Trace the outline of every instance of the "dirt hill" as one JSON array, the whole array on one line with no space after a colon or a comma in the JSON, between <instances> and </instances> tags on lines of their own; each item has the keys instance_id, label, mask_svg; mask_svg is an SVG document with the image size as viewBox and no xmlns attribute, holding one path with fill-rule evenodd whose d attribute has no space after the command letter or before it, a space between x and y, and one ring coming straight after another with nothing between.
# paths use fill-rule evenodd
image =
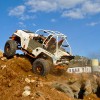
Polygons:
<instances>
[{"instance_id":1,"label":"dirt hill","mask_svg":"<svg viewBox=\"0 0 100 100\"><path fill-rule=\"evenodd\" d=\"M30 60L24 56L18 55L20 56L15 56L15 57L11 59L7 59L3 57L1 57L0 62L0 100L39 100L72 100L83 99L84 97L84 100L100 100L100 89L99 84L100 80L98 76L94 75L80 74L82 75L70 74L65 73L61 75L60 72L61 71L55 71L55 73L50 74L44 77L40 76L37 75L32 72L32 66ZM1 54L2 56L2 53Z\"/></svg>"}]
</instances>

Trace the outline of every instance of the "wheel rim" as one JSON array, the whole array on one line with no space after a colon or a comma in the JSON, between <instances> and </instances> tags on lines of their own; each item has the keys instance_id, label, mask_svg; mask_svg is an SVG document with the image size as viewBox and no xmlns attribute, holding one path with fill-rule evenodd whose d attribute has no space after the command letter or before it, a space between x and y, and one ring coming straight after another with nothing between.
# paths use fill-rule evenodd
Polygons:
<instances>
[{"instance_id":1,"label":"wheel rim","mask_svg":"<svg viewBox=\"0 0 100 100\"><path fill-rule=\"evenodd\" d=\"M41 65L37 65L36 68L36 73L41 74L43 70L43 66Z\"/></svg>"}]
</instances>

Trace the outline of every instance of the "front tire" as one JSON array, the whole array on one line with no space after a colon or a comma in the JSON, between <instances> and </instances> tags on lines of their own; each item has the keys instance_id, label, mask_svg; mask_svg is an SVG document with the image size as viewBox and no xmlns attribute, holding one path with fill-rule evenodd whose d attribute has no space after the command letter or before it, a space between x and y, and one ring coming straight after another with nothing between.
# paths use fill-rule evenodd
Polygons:
<instances>
[{"instance_id":1,"label":"front tire","mask_svg":"<svg viewBox=\"0 0 100 100\"><path fill-rule=\"evenodd\" d=\"M33 67L32 68L34 73L36 73L36 74L44 76L48 74L50 70L50 67L48 61L44 59L40 58L36 59L33 63Z\"/></svg>"},{"instance_id":2,"label":"front tire","mask_svg":"<svg viewBox=\"0 0 100 100\"><path fill-rule=\"evenodd\" d=\"M16 41L12 40L8 40L5 45L4 49L4 53L7 58L10 58L14 56L16 52L17 48L17 44Z\"/></svg>"}]
</instances>

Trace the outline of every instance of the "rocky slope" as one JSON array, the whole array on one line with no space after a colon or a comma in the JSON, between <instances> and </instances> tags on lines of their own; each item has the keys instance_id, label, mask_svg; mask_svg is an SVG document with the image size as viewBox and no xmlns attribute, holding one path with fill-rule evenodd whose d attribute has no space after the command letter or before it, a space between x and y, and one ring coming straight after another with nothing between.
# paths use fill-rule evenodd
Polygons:
<instances>
[{"instance_id":1,"label":"rocky slope","mask_svg":"<svg viewBox=\"0 0 100 100\"><path fill-rule=\"evenodd\" d=\"M1 52L0 59L0 100L32 100L30 99L37 100L75 100L79 99L90 100L100 100L100 81L99 74L84 74L86 73L80 74L73 74L63 73L62 75L58 74L60 73L59 71L55 71L55 73L50 74L44 77L39 76L34 74L32 71L31 63L29 59L25 57L20 55L15 57L11 59L7 59L1 55L3 54Z\"/></svg>"}]
</instances>

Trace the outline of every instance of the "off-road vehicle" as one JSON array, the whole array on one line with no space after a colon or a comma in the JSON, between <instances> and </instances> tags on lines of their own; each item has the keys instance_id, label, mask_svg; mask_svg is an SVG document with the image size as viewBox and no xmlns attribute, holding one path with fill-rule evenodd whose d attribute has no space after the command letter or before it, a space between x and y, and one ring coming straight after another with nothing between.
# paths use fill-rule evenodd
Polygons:
<instances>
[{"instance_id":1,"label":"off-road vehicle","mask_svg":"<svg viewBox=\"0 0 100 100\"><path fill-rule=\"evenodd\" d=\"M74 58L73 57L71 52L71 48L67 41L67 36L57 31L44 30L40 29L35 32L31 32L26 30L18 30L15 32L13 34L10 38L6 43L4 49L4 53L8 59L14 56L16 52L16 50L21 50L26 54L35 59L32 66L33 72L41 75L45 75L49 73L50 69L55 66L56 67L60 66L59 67L59 68L64 65L69 64L69 61Z\"/></svg>"}]
</instances>

